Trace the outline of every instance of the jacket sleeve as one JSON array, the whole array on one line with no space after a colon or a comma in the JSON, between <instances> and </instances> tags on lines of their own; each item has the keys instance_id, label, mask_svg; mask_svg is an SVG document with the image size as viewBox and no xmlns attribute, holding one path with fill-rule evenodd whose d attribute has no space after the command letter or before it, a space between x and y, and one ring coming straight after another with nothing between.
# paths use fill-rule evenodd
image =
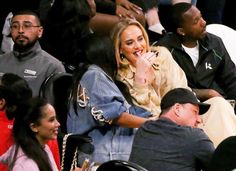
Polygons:
<instances>
[{"instance_id":1,"label":"jacket sleeve","mask_svg":"<svg viewBox=\"0 0 236 171\"><path fill-rule=\"evenodd\" d=\"M207 136L204 132L203 130L199 129L194 129L191 135L189 135L191 138L192 143L189 144L193 144L192 148L187 151L193 153L197 163L196 163L198 167L199 168L203 170L208 170L210 166L210 161L215 149L213 144L212 142Z\"/></svg>"},{"instance_id":2,"label":"jacket sleeve","mask_svg":"<svg viewBox=\"0 0 236 171\"><path fill-rule=\"evenodd\" d=\"M158 53L157 59L159 62L160 68L160 72L161 74L159 79L157 76L156 81L156 86L161 86L160 89L160 94L162 98L168 91L169 91L175 88L180 88L178 87L185 88L186 88L190 90L192 89L188 87L188 84L186 76L184 72L178 64L176 63L168 49L164 47L160 46L159 55Z\"/></svg>"},{"instance_id":3,"label":"jacket sleeve","mask_svg":"<svg viewBox=\"0 0 236 171\"><path fill-rule=\"evenodd\" d=\"M92 106L91 113L91 114L97 111L97 114L99 110L100 111L105 119L108 120L112 120L119 117L123 112L128 112L128 107L125 102L124 98L115 84L112 80L111 80L104 74L95 70L93 70L84 75L82 79L87 81L83 81L83 84L81 83L82 86L86 88L88 97L89 97L89 104L91 108Z\"/></svg>"}]
</instances>

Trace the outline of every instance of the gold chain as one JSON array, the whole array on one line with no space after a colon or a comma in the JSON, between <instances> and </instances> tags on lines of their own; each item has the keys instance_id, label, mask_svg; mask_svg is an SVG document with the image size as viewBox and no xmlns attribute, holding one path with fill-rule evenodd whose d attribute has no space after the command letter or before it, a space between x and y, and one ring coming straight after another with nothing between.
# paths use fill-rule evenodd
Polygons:
<instances>
[{"instance_id":1,"label":"gold chain","mask_svg":"<svg viewBox=\"0 0 236 171\"><path fill-rule=\"evenodd\" d=\"M64 169L64 162L65 156L66 146L67 140L70 135L73 135L70 133L68 134L67 134L63 137L62 150L62 154L61 167L61 171L65 170ZM76 159L78 151L78 147L76 147L76 148L72 162L71 166L70 171L74 171L73 170L77 164L77 157Z\"/></svg>"}]
</instances>

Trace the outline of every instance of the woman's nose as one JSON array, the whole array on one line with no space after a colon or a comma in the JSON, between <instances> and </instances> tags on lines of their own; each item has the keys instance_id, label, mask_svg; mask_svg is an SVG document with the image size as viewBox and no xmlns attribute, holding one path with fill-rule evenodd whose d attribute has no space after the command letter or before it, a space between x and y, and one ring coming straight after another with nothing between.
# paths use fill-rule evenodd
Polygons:
<instances>
[{"instance_id":1,"label":"woman's nose","mask_svg":"<svg viewBox=\"0 0 236 171\"><path fill-rule=\"evenodd\" d=\"M141 44L139 42L135 42L135 48L137 48L141 47Z\"/></svg>"},{"instance_id":2,"label":"woman's nose","mask_svg":"<svg viewBox=\"0 0 236 171\"><path fill-rule=\"evenodd\" d=\"M57 119L56 122L57 127L60 127L60 124Z\"/></svg>"}]
</instances>

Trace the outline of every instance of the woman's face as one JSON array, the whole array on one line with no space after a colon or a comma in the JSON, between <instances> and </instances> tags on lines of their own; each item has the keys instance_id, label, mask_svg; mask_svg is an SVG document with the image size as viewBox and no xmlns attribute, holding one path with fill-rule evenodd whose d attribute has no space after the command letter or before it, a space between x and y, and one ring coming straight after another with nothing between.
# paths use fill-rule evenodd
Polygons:
<instances>
[{"instance_id":1,"label":"woman's face","mask_svg":"<svg viewBox=\"0 0 236 171\"><path fill-rule=\"evenodd\" d=\"M131 65L136 66L136 61L138 57L147 52L147 43L145 39L141 29L138 26L134 25L130 25L121 33L120 40L120 54L123 54L126 58L131 64Z\"/></svg>"},{"instance_id":2,"label":"woman's face","mask_svg":"<svg viewBox=\"0 0 236 171\"><path fill-rule=\"evenodd\" d=\"M49 140L58 138L57 137L58 131L58 129L60 125L56 118L56 115L55 110L52 105L48 104L47 105L43 107L42 112L43 114L39 124L33 124L33 131L36 133L36 137L40 143L42 145L46 144Z\"/></svg>"}]
</instances>

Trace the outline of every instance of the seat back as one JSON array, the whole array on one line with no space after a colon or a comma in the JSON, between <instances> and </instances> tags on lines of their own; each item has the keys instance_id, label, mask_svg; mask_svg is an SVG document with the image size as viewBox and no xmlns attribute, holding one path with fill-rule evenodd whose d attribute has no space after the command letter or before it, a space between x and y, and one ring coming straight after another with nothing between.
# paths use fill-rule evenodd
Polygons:
<instances>
[{"instance_id":1,"label":"seat back","mask_svg":"<svg viewBox=\"0 0 236 171\"><path fill-rule=\"evenodd\" d=\"M72 74L59 72L60 73L55 73L51 75L47 78L45 80L41 86L39 96L44 98L47 99L48 102L53 105L56 111L58 120L60 122L61 126L61 132L66 133L67 133L66 124L68 109L67 110L68 99L72 83Z\"/></svg>"},{"instance_id":2,"label":"seat back","mask_svg":"<svg viewBox=\"0 0 236 171\"><path fill-rule=\"evenodd\" d=\"M57 118L61 125L60 127L60 131L58 135L58 143L61 156L61 160L63 155L63 162L62 160L61 170L65 171L70 170L71 170L71 166L73 165L75 155L77 158L80 152L91 155L93 153L94 149L91 138L85 135L71 134L67 134L67 125L66 127L68 108L68 98L70 94L72 83L72 74L59 72L51 75L47 78L45 80L41 86L39 94L39 96L46 99L49 103L53 105L57 114ZM66 139L64 138L67 137Z\"/></svg>"},{"instance_id":3,"label":"seat back","mask_svg":"<svg viewBox=\"0 0 236 171\"><path fill-rule=\"evenodd\" d=\"M109 161L104 163L99 166L96 171L148 171L148 170L135 163L129 161L119 160L111 160Z\"/></svg>"},{"instance_id":4,"label":"seat back","mask_svg":"<svg viewBox=\"0 0 236 171\"><path fill-rule=\"evenodd\" d=\"M207 32L211 33L221 38L231 58L234 63L235 65L236 63L236 50L235 46L236 42L236 30L233 29L227 26L220 24L210 24L206 26L206 28Z\"/></svg>"}]
</instances>

